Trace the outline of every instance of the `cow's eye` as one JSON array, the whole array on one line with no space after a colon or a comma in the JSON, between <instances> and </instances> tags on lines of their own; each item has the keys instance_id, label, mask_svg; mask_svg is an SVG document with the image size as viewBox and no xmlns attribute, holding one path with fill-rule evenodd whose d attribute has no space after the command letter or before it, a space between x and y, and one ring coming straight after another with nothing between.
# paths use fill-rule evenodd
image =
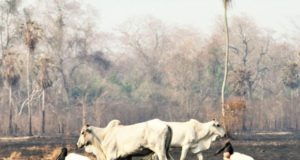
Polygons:
<instances>
[{"instance_id":1,"label":"cow's eye","mask_svg":"<svg viewBox=\"0 0 300 160\"><path fill-rule=\"evenodd\" d=\"M84 132L81 132L82 135L84 135Z\"/></svg>"},{"instance_id":2,"label":"cow's eye","mask_svg":"<svg viewBox=\"0 0 300 160\"><path fill-rule=\"evenodd\" d=\"M216 127L220 127L220 124L217 124Z\"/></svg>"}]
</instances>

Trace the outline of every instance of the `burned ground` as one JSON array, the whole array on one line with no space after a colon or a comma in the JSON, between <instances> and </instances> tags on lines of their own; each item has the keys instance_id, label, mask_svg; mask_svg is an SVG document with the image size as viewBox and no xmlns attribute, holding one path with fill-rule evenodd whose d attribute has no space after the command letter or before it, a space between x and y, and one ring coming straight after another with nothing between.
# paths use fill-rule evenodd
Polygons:
<instances>
[{"instance_id":1,"label":"burned ground","mask_svg":"<svg viewBox=\"0 0 300 160\"><path fill-rule=\"evenodd\" d=\"M235 136L235 138L231 141L236 151L250 155L257 160L291 160L300 159L299 149L300 147L300 133L296 134L251 134ZM35 160L46 159L50 159L51 155L55 149L62 147L66 147L75 152L84 154L84 150L76 150L76 145L77 137L24 137L22 138L0 138L0 158L10 157L13 152L19 152L22 154L18 159L22 160L31 159ZM210 149L204 152L204 159L209 160L221 160L223 155L213 156L214 152L220 148L222 142L221 140L214 143ZM170 152L175 159L179 159L180 153L180 149L174 149ZM196 159L196 157L188 153L188 160Z\"/></svg>"}]
</instances>

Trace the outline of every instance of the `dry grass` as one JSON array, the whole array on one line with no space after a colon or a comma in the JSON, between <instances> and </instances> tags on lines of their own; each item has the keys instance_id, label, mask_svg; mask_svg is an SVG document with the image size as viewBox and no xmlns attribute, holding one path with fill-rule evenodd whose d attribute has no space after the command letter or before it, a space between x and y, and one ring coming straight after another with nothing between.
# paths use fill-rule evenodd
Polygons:
<instances>
[{"instance_id":1,"label":"dry grass","mask_svg":"<svg viewBox=\"0 0 300 160\"><path fill-rule=\"evenodd\" d=\"M15 151L11 153L9 159L12 160L20 160L21 158L22 153L20 152Z\"/></svg>"},{"instance_id":2,"label":"dry grass","mask_svg":"<svg viewBox=\"0 0 300 160\"><path fill-rule=\"evenodd\" d=\"M33 136L26 136L22 137L2 137L1 136L0 141L27 141L33 138L36 138Z\"/></svg>"},{"instance_id":3,"label":"dry grass","mask_svg":"<svg viewBox=\"0 0 300 160\"><path fill-rule=\"evenodd\" d=\"M255 133L258 135L292 135L292 132L257 132L259 133Z\"/></svg>"},{"instance_id":4,"label":"dry grass","mask_svg":"<svg viewBox=\"0 0 300 160\"><path fill-rule=\"evenodd\" d=\"M54 149L50 154L51 155L49 155L45 158L51 160L56 160L56 159L59 155L61 152L61 147L58 147Z\"/></svg>"},{"instance_id":5,"label":"dry grass","mask_svg":"<svg viewBox=\"0 0 300 160\"><path fill-rule=\"evenodd\" d=\"M36 146L31 146L33 147L28 147L27 150L30 151L37 151L38 150L43 152L47 152L49 150L49 146L38 147Z\"/></svg>"}]
</instances>

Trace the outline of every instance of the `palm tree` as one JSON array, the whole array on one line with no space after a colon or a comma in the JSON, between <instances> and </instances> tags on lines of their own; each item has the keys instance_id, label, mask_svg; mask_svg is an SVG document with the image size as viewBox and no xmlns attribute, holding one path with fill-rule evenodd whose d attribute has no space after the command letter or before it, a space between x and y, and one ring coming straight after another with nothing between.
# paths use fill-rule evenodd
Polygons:
<instances>
[{"instance_id":1,"label":"palm tree","mask_svg":"<svg viewBox=\"0 0 300 160\"><path fill-rule=\"evenodd\" d=\"M20 76L18 73L14 64L15 64L15 57L14 53L10 52L8 52L6 56L5 54L4 61L4 67L3 72L4 78L9 88L9 125L8 130L9 128L9 134L13 134L13 129L12 122L13 114L12 97L12 88L17 85L18 81L19 83Z\"/></svg>"},{"instance_id":2,"label":"palm tree","mask_svg":"<svg viewBox=\"0 0 300 160\"><path fill-rule=\"evenodd\" d=\"M43 89L42 94L42 116L41 131L43 135L45 132L45 90L50 87L52 86L52 81L49 76L48 70L49 66L50 58L49 58L45 56L43 54L39 60L39 66L40 71L38 76L38 80L37 80L40 87Z\"/></svg>"},{"instance_id":3,"label":"palm tree","mask_svg":"<svg viewBox=\"0 0 300 160\"><path fill-rule=\"evenodd\" d=\"M34 53L36 46L36 45L41 37L41 33L42 31L39 25L33 21L29 20L27 20L27 22L21 26L22 31L25 45L28 47L27 62L26 66L27 76L27 98L29 99L31 89L30 78L30 56ZM28 133L31 137L32 133L32 124L31 120L32 116L32 112L31 109L29 100L27 104L28 108L28 113L29 133Z\"/></svg>"},{"instance_id":4,"label":"palm tree","mask_svg":"<svg viewBox=\"0 0 300 160\"><path fill-rule=\"evenodd\" d=\"M228 68L228 62L229 46L229 35L228 26L227 11L228 7L230 4L232 0L223 0L224 14L225 30L226 45L225 54L225 60L224 73L224 77L222 85L221 95L221 99L222 115L223 121L225 129L226 130L225 118L225 114L224 97L224 93L226 84Z\"/></svg>"}]
</instances>

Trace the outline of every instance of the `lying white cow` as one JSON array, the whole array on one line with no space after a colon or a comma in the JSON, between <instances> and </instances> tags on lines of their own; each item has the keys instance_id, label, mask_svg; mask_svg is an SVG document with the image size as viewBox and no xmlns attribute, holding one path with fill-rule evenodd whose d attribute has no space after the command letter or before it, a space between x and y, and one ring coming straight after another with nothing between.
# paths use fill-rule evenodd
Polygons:
<instances>
[{"instance_id":1,"label":"lying white cow","mask_svg":"<svg viewBox=\"0 0 300 160\"><path fill-rule=\"evenodd\" d=\"M163 122L157 119L156 119L145 122L126 126L120 124L119 120L114 120L109 123L105 128L100 128L92 126L84 126L82 127L80 136L76 145L80 148L85 147L87 152L91 152L95 154L98 160L114 160L124 158L129 158L136 155L145 155L151 153L155 153L159 160L166 160L169 156L168 151L172 136L172 132L169 126Z\"/></svg>"},{"instance_id":2,"label":"lying white cow","mask_svg":"<svg viewBox=\"0 0 300 160\"><path fill-rule=\"evenodd\" d=\"M225 143L224 147L223 147L215 153L215 155L220 154L218 153L224 152L223 156L223 160L253 160L255 159L249 156L238 152L234 152L234 150L229 140Z\"/></svg>"},{"instance_id":3,"label":"lying white cow","mask_svg":"<svg viewBox=\"0 0 300 160\"><path fill-rule=\"evenodd\" d=\"M91 159L85 156L74 153L70 153L68 154L67 148L62 148L60 155L58 156L56 160L89 160Z\"/></svg>"},{"instance_id":4,"label":"lying white cow","mask_svg":"<svg viewBox=\"0 0 300 160\"><path fill-rule=\"evenodd\" d=\"M180 160L184 160L186 157L187 153L189 150L193 153L197 155L198 159L198 160L202 160L203 158L202 151L209 149L210 146L213 141L215 141L218 136L222 137L226 135L224 130L220 125L218 121L214 120L211 121L206 123L201 123L194 119L192 119L186 122L166 122L166 124L170 126L172 130L173 134L171 143L171 147L174 148L178 147L182 147L181 156L180 155Z\"/></svg>"}]
</instances>

